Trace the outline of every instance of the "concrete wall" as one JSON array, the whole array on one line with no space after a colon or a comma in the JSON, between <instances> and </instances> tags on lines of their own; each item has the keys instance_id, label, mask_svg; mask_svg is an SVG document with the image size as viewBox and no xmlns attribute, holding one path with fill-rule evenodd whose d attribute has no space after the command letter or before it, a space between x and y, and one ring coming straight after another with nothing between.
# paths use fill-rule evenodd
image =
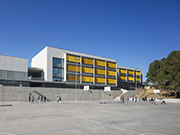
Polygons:
<instances>
[{"instance_id":1,"label":"concrete wall","mask_svg":"<svg viewBox=\"0 0 180 135\"><path fill-rule=\"evenodd\" d=\"M57 96L61 96L62 100L67 101L75 101L75 89L54 88L42 88L24 87L14 87L4 86L0 86L0 102L19 102L17 101L24 102L28 102L29 92L30 94L31 92L35 99L36 102L38 95L42 95L48 97L46 98L52 101L56 101L57 97ZM86 101L91 100L91 94L90 92L86 92L82 89L77 89L77 100L80 101ZM121 91L111 91L104 94L104 99L107 100L113 100L117 95L118 97L121 93ZM102 90L92 90L92 99L95 100L102 100Z\"/></svg>"}]
</instances>

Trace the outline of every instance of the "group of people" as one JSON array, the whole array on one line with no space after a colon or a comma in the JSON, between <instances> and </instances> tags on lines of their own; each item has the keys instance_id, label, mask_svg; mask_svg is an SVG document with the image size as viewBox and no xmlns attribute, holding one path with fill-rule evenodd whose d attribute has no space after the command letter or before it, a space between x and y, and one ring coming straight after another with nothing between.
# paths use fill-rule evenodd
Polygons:
<instances>
[{"instance_id":1,"label":"group of people","mask_svg":"<svg viewBox=\"0 0 180 135\"><path fill-rule=\"evenodd\" d=\"M42 101L46 102L47 98L46 100L46 96L42 97L44 96L38 96L37 99L37 103L44 102ZM34 102L34 97L30 92L29 94L29 102L35 103Z\"/></svg>"},{"instance_id":2,"label":"group of people","mask_svg":"<svg viewBox=\"0 0 180 135\"><path fill-rule=\"evenodd\" d=\"M148 100L151 102L149 103L156 105L156 99L152 98ZM166 104L165 100L163 98L161 101L161 104Z\"/></svg>"},{"instance_id":3,"label":"group of people","mask_svg":"<svg viewBox=\"0 0 180 135\"><path fill-rule=\"evenodd\" d=\"M149 100L151 104L157 105L156 104L156 99L150 98ZM122 102L120 103L124 104L125 103L125 99L123 95L121 98L121 100ZM138 98L136 97L132 97L132 101L135 102L137 102L138 100ZM140 101L147 101L147 97L143 97L145 98L140 99L142 98L139 98L139 102ZM165 100L163 99L162 98L161 104L166 104ZM127 97L127 102L129 102L129 97Z\"/></svg>"},{"instance_id":4,"label":"group of people","mask_svg":"<svg viewBox=\"0 0 180 135\"><path fill-rule=\"evenodd\" d=\"M38 96L37 100L38 98L38 103L43 102L43 101L46 102L46 96L42 97L44 96Z\"/></svg>"}]
</instances>

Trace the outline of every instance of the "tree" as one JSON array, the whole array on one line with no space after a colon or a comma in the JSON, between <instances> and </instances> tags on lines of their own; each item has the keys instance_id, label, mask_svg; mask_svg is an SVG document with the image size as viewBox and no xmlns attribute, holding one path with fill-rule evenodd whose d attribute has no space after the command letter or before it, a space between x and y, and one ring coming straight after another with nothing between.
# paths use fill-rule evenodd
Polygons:
<instances>
[{"instance_id":1,"label":"tree","mask_svg":"<svg viewBox=\"0 0 180 135\"><path fill-rule=\"evenodd\" d=\"M147 81L152 83L155 84L156 84L156 77L160 72L162 68L162 62L158 60L156 60L152 62L149 66L148 71L146 77L147 77Z\"/></svg>"},{"instance_id":2,"label":"tree","mask_svg":"<svg viewBox=\"0 0 180 135\"><path fill-rule=\"evenodd\" d=\"M169 88L167 89L172 90L179 90L180 88L180 50L178 51L173 51L169 54L167 58L164 58L159 61L160 60L156 60L151 63L150 63L147 75L146 74L147 80L147 81L152 83L159 87L159 89Z\"/></svg>"},{"instance_id":3,"label":"tree","mask_svg":"<svg viewBox=\"0 0 180 135\"><path fill-rule=\"evenodd\" d=\"M178 90L180 87L180 50L178 51L174 51L170 53L164 63L163 72L167 75L168 83L168 88L175 90Z\"/></svg>"}]
</instances>

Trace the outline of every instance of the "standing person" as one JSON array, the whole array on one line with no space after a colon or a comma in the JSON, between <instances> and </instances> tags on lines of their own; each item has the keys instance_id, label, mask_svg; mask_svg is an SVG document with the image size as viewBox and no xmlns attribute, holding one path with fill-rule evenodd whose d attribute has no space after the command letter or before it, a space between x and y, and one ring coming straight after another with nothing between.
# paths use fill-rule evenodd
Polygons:
<instances>
[{"instance_id":1,"label":"standing person","mask_svg":"<svg viewBox=\"0 0 180 135\"><path fill-rule=\"evenodd\" d=\"M135 97L135 102L137 102L137 97Z\"/></svg>"},{"instance_id":2,"label":"standing person","mask_svg":"<svg viewBox=\"0 0 180 135\"><path fill-rule=\"evenodd\" d=\"M59 104L59 97L57 95L57 101Z\"/></svg>"},{"instance_id":3,"label":"standing person","mask_svg":"<svg viewBox=\"0 0 180 135\"><path fill-rule=\"evenodd\" d=\"M61 96L59 96L59 103L61 103Z\"/></svg>"},{"instance_id":4,"label":"standing person","mask_svg":"<svg viewBox=\"0 0 180 135\"><path fill-rule=\"evenodd\" d=\"M38 96L38 103L40 103L40 96Z\"/></svg>"},{"instance_id":5,"label":"standing person","mask_svg":"<svg viewBox=\"0 0 180 135\"><path fill-rule=\"evenodd\" d=\"M43 96L41 96L41 103L43 100Z\"/></svg>"},{"instance_id":6,"label":"standing person","mask_svg":"<svg viewBox=\"0 0 180 135\"><path fill-rule=\"evenodd\" d=\"M35 97L31 96L32 103L34 103L34 98Z\"/></svg>"},{"instance_id":7,"label":"standing person","mask_svg":"<svg viewBox=\"0 0 180 135\"><path fill-rule=\"evenodd\" d=\"M46 96L44 96L44 102L46 102Z\"/></svg>"},{"instance_id":8,"label":"standing person","mask_svg":"<svg viewBox=\"0 0 180 135\"><path fill-rule=\"evenodd\" d=\"M31 102L31 93L29 93L29 102Z\"/></svg>"},{"instance_id":9,"label":"standing person","mask_svg":"<svg viewBox=\"0 0 180 135\"><path fill-rule=\"evenodd\" d=\"M127 102L129 102L129 97L127 97Z\"/></svg>"},{"instance_id":10,"label":"standing person","mask_svg":"<svg viewBox=\"0 0 180 135\"><path fill-rule=\"evenodd\" d=\"M124 97L122 97L122 104L124 104Z\"/></svg>"}]
</instances>

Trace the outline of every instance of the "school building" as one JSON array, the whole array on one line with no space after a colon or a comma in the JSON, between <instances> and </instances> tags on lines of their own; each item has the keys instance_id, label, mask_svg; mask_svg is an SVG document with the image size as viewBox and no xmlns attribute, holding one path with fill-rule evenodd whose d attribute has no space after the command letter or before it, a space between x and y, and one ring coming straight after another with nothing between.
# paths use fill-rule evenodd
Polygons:
<instances>
[{"instance_id":1,"label":"school building","mask_svg":"<svg viewBox=\"0 0 180 135\"><path fill-rule=\"evenodd\" d=\"M28 67L28 59L24 58L15 57L0 55L0 83L4 86L10 86L43 87L68 88L82 88L87 85L92 89L104 89L104 87L109 86L112 88L110 89L119 90L121 87L128 90L138 88L142 86L142 70L137 68L133 68L121 66L118 66L115 59L106 58L83 53L66 50L47 46L36 55L32 58L31 63L31 67Z\"/></svg>"}]
</instances>

